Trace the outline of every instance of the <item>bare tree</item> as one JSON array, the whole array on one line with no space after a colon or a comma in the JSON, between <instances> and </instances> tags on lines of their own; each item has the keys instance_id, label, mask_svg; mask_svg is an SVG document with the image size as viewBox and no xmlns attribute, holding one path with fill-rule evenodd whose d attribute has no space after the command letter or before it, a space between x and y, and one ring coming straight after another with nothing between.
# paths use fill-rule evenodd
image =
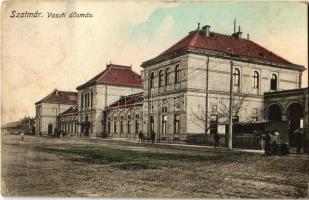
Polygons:
<instances>
[{"instance_id":1,"label":"bare tree","mask_svg":"<svg viewBox=\"0 0 309 200\"><path fill-rule=\"evenodd\" d=\"M229 103L228 98L225 98L216 96L217 106L217 110L211 110L211 112L208 112L208 119L212 119L212 115L217 117L217 124L223 124L228 123L229 109ZM239 116L241 111L245 108L247 104L248 94L243 94L241 95L234 95L233 100L232 106L232 110L233 116ZM191 112L192 114L192 122L201 128L205 129L206 112L206 108L202 108L199 112ZM241 121L242 122L250 120L248 119L250 118L246 118ZM207 132L212 127L208 126L207 128Z\"/></svg>"}]
</instances>

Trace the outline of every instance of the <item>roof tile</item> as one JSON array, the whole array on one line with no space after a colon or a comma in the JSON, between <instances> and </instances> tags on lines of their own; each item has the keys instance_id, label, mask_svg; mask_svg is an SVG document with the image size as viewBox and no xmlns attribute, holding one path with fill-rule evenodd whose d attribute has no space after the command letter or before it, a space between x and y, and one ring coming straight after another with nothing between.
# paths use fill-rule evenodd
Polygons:
<instances>
[{"instance_id":1,"label":"roof tile","mask_svg":"<svg viewBox=\"0 0 309 200\"><path fill-rule=\"evenodd\" d=\"M292 63L270 51L256 43L250 40L242 38L238 38L234 36L227 35L211 32L210 33L209 37L206 37L202 30L197 30L191 32L185 37L169 48L157 57L162 57L173 53L179 50L189 48L194 48L210 50L224 53L231 54L231 53L235 56L241 56L251 58L258 59L285 64L292 64Z\"/></svg>"},{"instance_id":2,"label":"roof tile","mask_svg":"<svg viewBox=\"0 0 309 200\"><path fill-rule=\"evenodd\" d=\"M77 87L77 90L83 89L83 88L98 84L109 84L125 86L134 87L142 87L142 81L141 76L133 71L132 70L130 66L125 66L112 64L108 64L106 69L88 81L84 84Z\"/></svg>"},{"instance_id":3,"label":"roof tile","mask_svg":"<svg viewBox=\"0 0 309 200\"><path fill-rule=\"evenodd\" d=\"M47 96L45 97L41 100L35 103L35 104L46 103L55 103L64 104L73 105L77 105L77 92L64 91L60 91L56 89L54 91Z\"/></svg>"}]
</instances>

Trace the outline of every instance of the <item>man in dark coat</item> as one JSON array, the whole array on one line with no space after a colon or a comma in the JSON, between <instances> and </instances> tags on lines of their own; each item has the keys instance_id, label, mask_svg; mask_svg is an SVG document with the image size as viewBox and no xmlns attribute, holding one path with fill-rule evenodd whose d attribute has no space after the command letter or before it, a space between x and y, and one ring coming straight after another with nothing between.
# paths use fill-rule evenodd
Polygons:
<instances>
[{"instance_id":1,"label":"man in dark coat","mask_svg":"<svg viewBox=\"0 0 309 200\"><path fill-rule=\"evenodd\" d=\"M220 137L218 133L215 133L214 136L214 145L215 149L217 147L219 147L219 143Z\"/></svg>"},{"instance_id":2,"label":"man in dark coat","mask_svg":"<svg viewBox=\"0 0 309 200\"><path fill-rule=\"evenodd\" d=\"M155 141L155 134L153 130L151 133L151 139L153 145Z\"/></svg>"},{"instance_id":3,"label":"man in dark coat","mask_svg":"<svg viewBox=\"0 0 309 200\"><path fill-rule=\"evenodd\" d=\"M304 140L302 131L301 129L297 131L296 134L296 141L297 153L301 153L301 151L303 144L303 140Z\"/></svg>"},{"instance_id":4,"label":"man in dark coat","mask_svg":"<svg viewBox=\"0 0 309 200\"><path fill-rule=\"evenodd\" d=\"M140 130L138 136L139 137L138 142L142 142L143 138L143 134Z\"/></svg>"}]
</instances>

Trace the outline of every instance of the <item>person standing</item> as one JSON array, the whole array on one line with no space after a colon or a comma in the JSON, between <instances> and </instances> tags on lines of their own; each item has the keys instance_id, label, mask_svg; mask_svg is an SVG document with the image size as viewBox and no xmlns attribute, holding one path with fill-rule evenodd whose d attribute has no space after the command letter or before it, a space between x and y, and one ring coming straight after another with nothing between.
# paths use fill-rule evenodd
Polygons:
<instances>
[{"instance_id":1,"label":"person standing","mask_svg":"<svg viewBox=\"0 0 309 200\"><path fill-rule=\"evenodd\" d=\"M155 141L155 134L153 130L151 133L151 139L153 145Z\"/></svg>"},{"instance_id":2,"label":"person standing","mask_svg":"<svg viewBox=\"0 0 309 200\"><path fill-rule=\"evenodd\" d=\"M24 133L22 131L21 136L21 141L24 141Z\"/></svg>"},{"instance_id":3,"label":"person standing","mask_svg":"<svg viewBox=\"0 0 309 200\"><path fill-rule=\"evenodd\" d=\"M265 149L265 155L270 155L271 143L271 137L269 133L270 132L267 132L265 138L265 146L264 151Z\"/></svg>"},{"instance_id":4,"label":"person standing","mask_svg":"<svg viewBox=\"0 0 309 200\"><path fill-rule=\"evenodd\" d=\"M139 130L138 139L139 137L138 142L142 142L143 138L143 133L140 131Z\"/></svg>"},{"instance_id":5,"label":"person standing","mask_svg":"<svg viewBox=\"0 0 309 200\"><path fill-rule=\"evenodd\" d=\"M278 152L278 138L279 134L277 130L275 130L271 135L271 153L272 155L276 155Z\"/></svg>"},{"instance_id":6,"label":"person standing","mask_svg":"<svg viewBox=\"0 0 309 200\"><path fill-rule=\"evenodd\" d=\"M218 133L215 133L214 136L214 145L215 149L217 147L219 147L219 143L220 137Z\"/></svg>"},{"instance_id":7,"label":"person standing","mask_svg":"<svg viewBox=\"0 0 309 200\"><path fill-rule=\"evenodd\" d=\"M300 152L301 154L302 145L303 141L302 130L298 130L296 134L296 145L298 155Z\"/></svg>"}]
</instances>

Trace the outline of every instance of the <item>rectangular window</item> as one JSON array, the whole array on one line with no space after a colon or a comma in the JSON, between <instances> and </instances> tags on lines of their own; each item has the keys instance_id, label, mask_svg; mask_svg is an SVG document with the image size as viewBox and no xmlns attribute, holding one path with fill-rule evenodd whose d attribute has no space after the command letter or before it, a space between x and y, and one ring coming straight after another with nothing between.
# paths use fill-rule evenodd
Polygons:
<instances>
[{"instance_id":1,"label":"rectangular window","mask_svg":"<svg viewBox=\"0 0 309 200\"><path fill-rule=\"evenodd\" d=\"M93 92L91 92L90 105L92 110L93 106Z\"/></svg>"},{"instance_id":2,"label":"rectangular window","mask_svg":"<svg viewBox=\"0 0 309 200\"><path fill-rule=\"evenodd\" d=\"M211 112L213 113L217 113L217 105L212 105L211 108Z\"/></svg>"},{"instance_id":3,"label":"rectangular window","mask_svg":"<svg viewBox=\"0 0 309 200\"><path fill-rule=\"evenodd\" d=\"M162 135L166 135L167 127L167 117L168 116L164 115L162 117Z\"/></svg>"},{"instance_id":4,"label":"rectangular window","mask_svg":"<svg viewBox=\"0 0 309 200\"><path fill-rule=\"evenodd\" d=\"M111 126L111 122L109 120L108 124L108 128L107 132L110 133Z\"/></svg>"},{"instance_id":5,"label":"rectangular window","mask_svg":"<svg viewBox=\"0 0 309 200\"><path fill-rule=\"evenodd\" d=\"M81 110L83 110L84 106L84 96L85 95L81 94Z\"/></svg>"},{"instance_id":6,"label":"rectangular window","mask_svg":"<svg viewBox=\"0 0 309 200\"><path fill-rule=\"evenodd\" d=\"M271 90L275 90L276 92L277 88L277 75L276 74L272 74L272 77L270 82L271 86Z\"/></svg>"},{"instance_id":7,"label":"rectangular window","mask_svg":"<svg viewBox=\"0 0 309 200\"><path fill-rule=\"evenodd\" d=\"M174 134L179 134L180 125L179 114L176 114L174 117Z\"/></svg>"},{"instance_id":8,"label":"rectangular window","mask_svg":"<svg viewBox=\"0 0 309 200\"><path fill-rule=\"evenodd\" d=\"M218 132L218 116L216 115L211 115L210 120L210 128L209 126L210 130L210 134L214 134Z\"/></svg>"},{"instance_id":9,"label":"rectangular window","mask_svg":"<svg viewBox=\"0 0 309 200\"><path fill-rule=\"evenodd\" d=\"M120 134L124 133L123 132L123 121L121 121L120 124Z\"/></svg>"},{"instance_id":10,"label":"rectangular window","mask_svg":"<svg viewBox=\"0 0 309 200\"><path fill-rule=\"evenodd\" d=\"M126 128L128 128L127 132L129 133L127 134L131 134L131 121L128 121L128 127Z\"/></svg>"},{"instance_id":11,"label":"rectangular window","mask_svg":"<svg viewBox=\"0 0 309 200\"><path fill-rule=\"evenodd\" d=\"M135 133L138 133L139 131L139 121L137 119L135 122Z\"/></svg>"},{"instance_id":12,"label":"rectangular window","mask_svg":"<svg viewBox=\"0 0 309 200\"><path fill-rule=\"evenodd\" d=\"M114 133L117 133L117 130L116 121L114 121Z\"/></svg>"},{"instance_id":13,"label":"rectangular window","mask_svg":"<svg viewBox=\"0 0 309 200\"><path fill-rule=\"evenodd\" d=\"M162 107L162 112L165 113L167 112L167 107Z\"/></svg>"},{"instance_id":14,"label":"rectangular window","mask_svg":"<svg viewBox=\"0 0 309 200\"><path fill-rule=\"evenodd\" d=\"M154 132L154 118L152 115L150 118L150 131L153 132Z\"/></svg>"}]
</instances>

